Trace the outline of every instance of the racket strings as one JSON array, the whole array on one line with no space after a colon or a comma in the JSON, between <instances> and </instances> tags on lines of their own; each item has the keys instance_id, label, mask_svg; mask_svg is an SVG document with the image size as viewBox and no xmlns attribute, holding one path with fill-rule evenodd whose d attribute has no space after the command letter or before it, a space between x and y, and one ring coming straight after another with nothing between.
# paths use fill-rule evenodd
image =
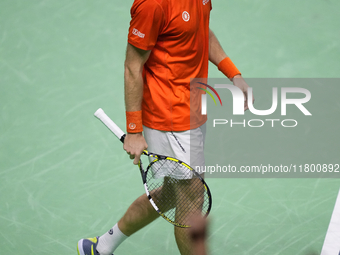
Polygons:
<instances>
[{"instance_id":1,"label":"racket strings","mask_svg":"<svg viewBox=\"0 0 340 255\"><path fill-rule=\"evenodd\" d=\"M207 214L209 206L209 196L203 182L202 182L200 178L196 177L191 169L180 163L169 159L160 159L151 163L148 168L146 182L148 189L153 200L163 215L170 220L181 225L189 225L188 221L193 213L195 214L200 213L203 215Z\"/></svg>"}]
</instances>

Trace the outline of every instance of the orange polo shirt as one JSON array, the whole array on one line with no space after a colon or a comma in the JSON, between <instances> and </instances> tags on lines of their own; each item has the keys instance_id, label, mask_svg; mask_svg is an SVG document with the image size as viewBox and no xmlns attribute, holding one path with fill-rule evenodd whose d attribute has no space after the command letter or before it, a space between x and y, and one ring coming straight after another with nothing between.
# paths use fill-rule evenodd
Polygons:
<instances>
[{"instance_id":1,"label":"orange polo shirt","mask_svg":"<svg viewBox=\"0 0 340 255\"><path fill-rule=\"evenodd\" d=\"M166 131L182 131L196 128L206 122L206 115L197 114L200 109L200 100L194 104L190 98L190 78L207 78L208 74L209 46L209 23L211 7L211 0L135 0L131 10L131 19L128 38L128 42L138 48L151 51L150 57L145 64L143 73L144 83L142 110L143 125L154 129Z\"/></svg>"}]
</instances>

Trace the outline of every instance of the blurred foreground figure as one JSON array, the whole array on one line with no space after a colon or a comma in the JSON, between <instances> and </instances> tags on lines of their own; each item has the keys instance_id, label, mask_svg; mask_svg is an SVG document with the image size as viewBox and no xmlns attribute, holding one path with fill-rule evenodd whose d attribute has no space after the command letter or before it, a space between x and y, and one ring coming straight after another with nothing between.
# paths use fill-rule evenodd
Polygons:
<instances>
[{"instance_id":1,"label":"blurred foreground figure","mask_svg":"<svg viewBox=\"0 0 340 255\"><path fill-rule=\"evenodd\" d=\"M195 255L207 255L207 247L206 243L207 235L207 228L208 222L206 218L201 216L202 215L194 215L191 221L191 228L189 228L189 233L192 244L192 254Z\"/></svg>"}]
</instances>

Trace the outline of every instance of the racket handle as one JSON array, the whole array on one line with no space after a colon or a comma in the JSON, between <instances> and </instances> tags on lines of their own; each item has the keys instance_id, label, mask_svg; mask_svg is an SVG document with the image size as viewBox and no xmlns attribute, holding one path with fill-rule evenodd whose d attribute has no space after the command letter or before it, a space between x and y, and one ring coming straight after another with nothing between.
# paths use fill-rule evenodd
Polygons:
<instances>
[{"instance_id":1,"label":"racket handle","mask_svg":"<svg viewBox=\"0 0 340 255\"><path fill-rule=\"evenodd\" d=\"M122 143L124 143L125 135L125 134L106 114L100 107L94 114L99 120L101 120L104 125L111 130Z\"/></svg>"}]
</instances>

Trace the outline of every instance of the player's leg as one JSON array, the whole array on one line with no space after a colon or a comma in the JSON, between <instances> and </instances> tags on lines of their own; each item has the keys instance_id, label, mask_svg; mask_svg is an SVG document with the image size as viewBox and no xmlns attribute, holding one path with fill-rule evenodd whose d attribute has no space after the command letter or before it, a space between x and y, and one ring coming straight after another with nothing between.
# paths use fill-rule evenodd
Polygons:
<instances>
[{"instance_id":1,"label":"player's leg","mask_svg":"<svg viewBox=\"0 0 340 255\"><path fill-rule=\"evenodd\" d=\"M175 226L174 228L175 238L177 245L181 255L190 255L191 253L192 248L190 242L188 229L186 228L180 228ZM181 204L177 204L176 211L176 218L181 217L181 222L185 223L189 223L190 216L188 213L180 216L178 215L177 211L179 211L181 207ZM185 195L183 191L178 190L177 194L178 198L179 201L180 199L183 203L185 200ZM184 202L187 203L189 202Z\"/></svg>"},{"instance_id":2,"label":"player's leg","mask_svg":"<svg viewBox=\"0 0 340 255\"><path fill-rule=\"evenodd\" d=\"M130 206L122 218L118 222L118 227L125 235L129 236L136 232L156 219L159 215L152 206L146 194L143 195L136 199Z\"/></svg>"},{"instance_id":3,"label":"player's leg","mask_svg":"<svg viewBox=\"0 0 340 255\"><path fill-rule=\"evenodd\" d=\"M189 156L189 160L183 159L184 162L188 162L192 167L205 165L204 156L204 143L206 130L205 129L205 125L200 127L189 132L189 138L185 137L188 133L175 133L175 135L181 143ZM184 255L189 255L193 253L192 244L190 240L189 229L185 228L181 228L175 227L175 239L181 254ZM181 188L178 189L177 196L182 197L178 200L182 200L189 204L194 201L201 204L203 207L204 195L204 190L199 191L195 194L191 194L187 192L186 185L194 185L199 180L194 178L190 180L187 184L184 179L182 182ZM187 218L184 222L188 222L195 212L194 212L183 216ZM182 205L177 204L178 209ZM177 155L175 157L179 157Z\"/></svg>"},{"instance_id":4,"label":"player's leg","mask_svg":"<svg viewBox=\"0 0 340 255\"><path fill-rule=\"evenodd\" d=\"M115 226L106 233L99 237L99 239L97 247L97 251L102 255L111 255L114 251L125 239L145 226L156 219L159 215L154 209L147 198L146 194L143 194L134 201L127 210L123 217L121 218Z\"/></svg>"},{"instance_id":5,"label":"player's leg","mask_svg":"<svg viewBox=\"0 0 340 255\"><path fill-rule=\"evenodd\" d=\"M97 238L83 239L79 241L78 248L79 254L93 254L84 252L84 250L89 250L94 249L94 252L98 251L100 255L111 255L120 244L129 236L136 232L156 219L160 216L152 206L146 194L143 194L132 203L124 215L113 228L101 236ZM163 196L168 196L167 192L164 192L160 189L153 191L152 198L161 200ZM163 186L171 185L166 179ZM163 190L169 191L171 189L167 187ZM84 248L84 244L88 246ZM172 208L168 206L170 210Z\"/></svg>"},{"instance_id":6,"label":"player's leg","mask_svg":"<svg viewBox=\"0 0 340 255\"><path fill-rule=\"evenodd\" d=\"M154 209L149 200L146 194L144 194L138 198L133 202L124 215L119 221L118 224L119 229L127 236L129 236L136 232L153 221L159 216L158 212ZM172 184L167 177L165 179L162 187L156 190L153 190L150 194L155 201L159 201L166 200L162 197L168 197L172 194L171 190L172 188ZM166 208L162 208L162 211L165 212L175 206L170 204L172 203L167 203ZM163 204L159 202L157 203L160 207Z\"/></svg>"},{"instance_id":7,"label":"player's leg","mask_svg":"<svg viewBox=\"0 0 340 255\"><path fill-rule=\"evenodd\" d=\"M188 228L184 228L174 227L175 233L175 239L179 250L181 255L192 255L192 248L189 234L189 230Z\"/></svg>"},{"instance_id":8,"label":"player's leg","mask_svg":"<svg viewBox=\"0 0 340 255\"><path fill-rule=\"evenodd\" d=\"M159 215L156 211L152 206L146 194L143 194L132 203L124 215L112 229L100 237L97 248L98 252L102 255L112 254L117 247L129 236L136 232L156 219ZM162 196L169 196L168 192L171 188L171 184L165 179L163 187L157 190L152 191L151 196L155 199L162 200ZM172 209L169 205L167 209Z\"/></svg>"},{"instance_id":9,"label":"player's leg","mask_svg":"<svg viewBox=\"0 0 340 255\"><path fill-rule=\"evenodd\" d=\"M145 127L144 128L144 135L147 140L148 146L148 150L157 152L157 153L174 157L183 161L194 167L197 166L204 166L204 149L205 129L205 125L203 125L195 130L191 130L180 132L166 132L155 130ZM188 229L175 227L175 236L177 244L181 254L185 255L190 254L191 248L189 237ZM182 193L187 195L188 200L191 196L183 191Z\"/></svg>"},{"instance_id":10,"label":"player's leg","mask_svg":"<svg viewBox=\"0 0 340 255\"><path fill-rule=\"evenodd\" d=\"M144 194L132 203L124 215L115 226L101 236L92 238L85 239L81 239L78 243L78 254L83 255L111 255L114 251L126 238L156 219L159 215L154 209L150 203L146 195Z\"/></svg>"},{"instance_id":11,"label":"player's leg","mask_svg":"<svg viewBox=\"0 0 340 255\"><path fill-rule=\"evenodd\" d=\"M197 184L201 181L197 178L192 178L194 179L182 180L175 186L177 200L176 209L176 221L182 222L186 224L190 225L191 218L195 215L201 214L202 209L198 209L203 207L204 199L204 187ZM183 228L175 227L175 237L177 245L182 255L188 255L192 254L192 245L189 236L189 228ZM193 194L190 187L191 185L199 187L202 187L202 189ZM189 208L197 208L197 211L189 210L183 210L182 207Z\"/></svg>"}]
</instances>

